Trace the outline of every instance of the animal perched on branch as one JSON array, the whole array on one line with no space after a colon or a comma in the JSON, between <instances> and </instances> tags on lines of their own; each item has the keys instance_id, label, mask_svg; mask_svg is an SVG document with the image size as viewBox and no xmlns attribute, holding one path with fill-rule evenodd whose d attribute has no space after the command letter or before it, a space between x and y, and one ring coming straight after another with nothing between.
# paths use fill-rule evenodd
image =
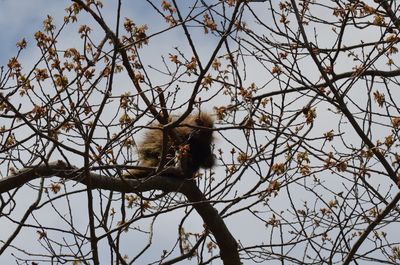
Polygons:
<instances>
[{"instance_id":1,"label":"animal perched on branch","mask_svg":"<svg viewBox=\"0 0 400 265\"><path fill-rule=\"evenodd\" d=\"M212 130L214 123L212 117L206 113L190 114L178 127L174 128L172 133L165 135L169 138L164 143L162 125L157 125L152 129L145 133L143 140L138 146L139 158L139 166L144 167L158 167L161 162L166 170L163 173L186 178L193 178L200 168L212 168L215 162L211 146L213 141ZM134 169L130 169L124 176L128 178L137 178L146 177L154 173L154 170ZM163 155L164 150L165 161L159 161ZM162 150L164 144L166 149ZM177 120L174 117L170 120Z\"/></svg>"}]
</instances>

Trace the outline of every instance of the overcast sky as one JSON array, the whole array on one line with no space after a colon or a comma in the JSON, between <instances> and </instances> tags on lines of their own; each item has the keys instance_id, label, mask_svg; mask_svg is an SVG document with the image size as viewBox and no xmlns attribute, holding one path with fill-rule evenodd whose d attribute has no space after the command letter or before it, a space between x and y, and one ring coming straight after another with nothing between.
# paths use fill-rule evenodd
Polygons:
<instances>
[{"instance_id":1,"label":"overcast sky","mask_svg":"<svg viewBox=\"0 0 400 265\"><path fill-rule=\"evenodd\" d=\"M54 1L44 0L0 0L0 29L2 42L0 46L0 66L6 66L10 58L16 56L18 49L15 44L25 37L28 43L28 48L21 53L20 60L25 71L29 70L31 65L35 63L40 56L40 52L36 45L33 37L36 31L43 30L42 24L47 15L54 17L54 24L59 28L65 15L65 8L72 3L68 0L58 0ZM124 7L122 13L122 18L127 17L134 19L137 24L149 24L149 32L155 32L167 26L164 23L160 23L160 16L155 19L151 19L154 12L146 12L151 10L146 1L129 1L123 1ZM180 29L176 29L172 31L152 39L149 45L150 50L156 50L161 52L158 54L144 54L146 64L152 63L155 60L160 61L160 53L169 54L167 52L184 40L184 38L177 38L180 33ZM27 250L34 252L44 251L37 242L37 235L35 230L23 230L19 236L14 240L15 245L22 246L26 245ZM79 25L73 25L64 32L58 43L59 46L67 47L74 47L76 39L80 48L81 44L76 28ZM26 200L22 197L36 196L28 188L25 192L21 192L17 216L21 216L29 206L30 200ZM104 1L105 6L102 11L104 16L108 21L110 25L115 25L115 1L107 3L112 3L112 8ZM173 229L164 229L164 226L155 228L159 237L175 240L176 231L174 225L172 225ZM159 218L164 224L169 222L172 224L178 223L183 213L180 211L176 211L171 215L166 215ZM15 260L10 253L14 251L10 247L0 259L0 264L13 264ZM6 227L4 223L0 223L0 240L8 238L9 234L15 227L11 225ZM202 223L198 215L194 215L193 220L188 220L192 227L196 227L201 231ZM57 220L52 211L50 214L43 214L37 217L46 219L46 222L56 225L52 220ZM80 220L80 215L76 214L78 226L83 226L82 230L85 230L87 218L84 214ZM136 245L147 241L144 239L138 241L136 237L127 247L141 250ZM156 254L160 253L167 243L162 244L155 244L153 247ZM80 203L74 204L81 207L75 207L81 212L87 211L80 208L85 207L86 203L82 203L82 198L79 196ZM201 49L206 50L207 45L212 45L213 43L203 43ZM88 24L94 27L93 21L89 21ZM78 24L86 21L80 20ZM25 242L30 242L28 247Z\"/></svg>"},{"instance_id":2,"label":"overcast sky","mask_svg":"<svg viewBox=\"0 0 400 265\"><path fill-rule=\"evenodd\" d=\"M49 14L55 19L55 23L58 27L61 23L65 14L64 9L71 4L71 0L0 0L0 30L1 34L0 55L0 65L6 65L9 58L15 56L17 51L16 42L24 38L28 41L28 50L24 52L23 59L34 61L34 56L38 51L34 44L33 36L35 32L42 29L42 20ZM166 25L157 24L157 20L152 20L149 14L154 14L154 12L146 12L149 8L144 1L130 0L124 1L123 17L127 16L134 19L138 24L147 23L153 23L149 28L150 33L155 32ZM177 45L184 40L179 29L177 29L161 36L152 39L150 43L153 47L151 50L159 52L159 54L150 54L151 57L145 59L145 63L151 63L153 59L160 61L160 53L167 54L171 50L173 46ZM250 223L249 227L253 228L245 231L239 226L233 225L233 220L227 220L228 225L233 233L244 242L254 234L257 238L258 229ZM107 8L107 3L114 3L116 1L104 0L105 7L103 13L110 23L114 18L115 10ZM207 45L213 46L212 41L203 43L201 52L205 54L208 52ZM346 39L351 42L358 43L362 36L358 35L355 37ZM18 238L30 242L34 242L37 235L33 234L32 238L20 237ZM201 224L199 217L196 214L193 222L196 226ZM171 221L172 217L179 219L181 213L175 213L175 216L167 216L165 218ZM264 78L256 71L249 71L249 75L258 75L258 78ZM163 233L170 233L175 234L176 230L167 230ZM320 31L319 35L328 34L329 32ZM313 71L309 71L303 74L313 75ZM0 239L5 239L0 230ZM74 30L74 37L79 37ZM326 123L331 123L331 120L326 119ZM74 45L69 42L64 45ZM252 67L249 63L247 67ZM153 246L156 248L163 246ZM327 43L330 39L326 38ZM69 38L64 36L65 40ZM5 261L0 259L1 263ZM173 238L173 234L169 237ZM345 65L342 67L349 67Z\"/></svg>"},{"instance_id":3,"label":"overcast sky","mask_svg":"<svg viewBox=\"0 0 400 265\"><path fill-rule=\"evenodd\" d=\"M9 58L15 55L17 51L16 42L24 38L28 41L28 44L34 44L33 37L35 32L42 29L42 23L47 15L51 15L54 19L56 26L60 26L66 13L64 9L73 3L68 0L58 0L54 1L42 0L0 0L0 30L1 34L0 57L0 65L6 65ZM123 1L124 8L122 14L122 18L127 17L134 18L137 23L141 24L146 20L147 24L152 21L147 17L155 12L145 12L151 7L144 1ZM113 0L110 7L110 2L104 1L104 7L102 11L105 18L111 19L115 20L115 3ZM152 30L156 30L154 24ZM34 49L36 47L27 47ZM116 25L114 23L110 25Z\"/></svg>"},{"instance_id":4,"label":"overcast sky","mask_svg":"<svg viewBox=\"0 0 400 265\"><path fill-rule=\"evenodd\" d=\"M8 60L8 58L16 53L17 49L15 43L24 37L28 40L30 40L35 32L41 28L43 19L48 14L63 16L64 9L68 4L69 1L63 0L52 1L40 0L0 0L0 30L1 34L0 57L0 65L4 65Z\"/></svg>"}]
</instances>

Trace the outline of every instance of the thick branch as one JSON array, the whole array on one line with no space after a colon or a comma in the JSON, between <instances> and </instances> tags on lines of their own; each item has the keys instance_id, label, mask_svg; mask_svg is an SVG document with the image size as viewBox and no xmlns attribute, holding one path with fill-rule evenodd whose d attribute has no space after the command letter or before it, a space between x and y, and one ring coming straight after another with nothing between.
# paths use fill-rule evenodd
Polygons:
<instances>
[{"instance_id":1,"label":"thick branch","mask_svg":"<svg viewBox=\"0 0 400 265\"><path fill-rule=\"evenodd\" d=\"M190 190L184 193L190 202L194 203L193 206L202 218L207 227L213 234L218 244L220 251L221 258L224 262L225 265L239 265L241 264L239 255L237 249L238 246L236 241L229 231L225 224L223 220L216 209L212 207L203 194L193 182L193 187L189 187Z\"/></svg>"},{"instance_id":2,"label":"thick branch","mask_svg":"<svg viewBox=\"0 0 400 265\"><path fill-rule=\"evenodd\" d=\"M213 234L219 246L221 258L225 265L239 265L241 264L238 252L236 240L232 236L218 212L206 199L193 180L162 175L153 176L147 179L123 179L113 178L94 173L90 173L91 189L102 189L120 192L143 192L153 190L161 190L165 192L179 192L185 195L202 218L207 227ZM48 164L42 164L27 168L22 169L11 175L0 180L0 193L6 192L19 187L32 180L39 178L44 178L56 176L67 179L74 180L87 186L88 178L83 172L83 170L73 166L69 166L62 161L56 161Z\"/></svg>"}]
</instances>

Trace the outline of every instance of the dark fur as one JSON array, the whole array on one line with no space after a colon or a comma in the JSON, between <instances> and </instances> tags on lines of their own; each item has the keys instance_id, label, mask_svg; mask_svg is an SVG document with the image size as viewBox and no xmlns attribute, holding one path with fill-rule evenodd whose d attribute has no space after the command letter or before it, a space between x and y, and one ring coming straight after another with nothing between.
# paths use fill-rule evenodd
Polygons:
<instances>
[{"instance_id":1,"label":"dark fur","mask_svg":"<svg viewBox=\"0 0 400 265\"><path fill-rule=\"evenodd\" d=\"M182 122L180 126L174 129L175 134L177 139L172 140L170 136L167 143L166 158L166 167L171 167L178 168L180 172L179 176L187 178L192 178L200 168L212 168L215 162L214 156L212 152L211 147L213 141L212 130L208 130L213 128L213 119L205 113L194 115L190 115ZM144 136L143 140L139 145L139 165L145 167L158 167L162 155L163 141L163 133L158 124L157 129L149 130ZM144 177L150 175L155 172L140 170L129 170L126 177Z\"/></svg>"}]
</instances>

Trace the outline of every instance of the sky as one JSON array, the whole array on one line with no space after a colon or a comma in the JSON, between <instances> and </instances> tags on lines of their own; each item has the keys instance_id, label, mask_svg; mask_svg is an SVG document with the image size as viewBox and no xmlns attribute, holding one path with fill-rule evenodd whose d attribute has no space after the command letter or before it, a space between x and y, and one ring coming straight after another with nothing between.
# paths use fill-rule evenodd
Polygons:
<instances>
[{"instance_id":1,"label":"sky","mask_svg":"<svg viewBox=\"0 0 400 265\"><path fill-rule=\"evenodd\" d=\"M71 4L71 1L61 0L52 1L46 0L0 0L0 28L2 44L0 46L0 66L7 66L8 60L16 55L18 51L17 42L25 38L28 43L28 47L20 56L21 63L27 69L35 63L40 55L33 37L38 30L42 30L43 21L48 14L53 17L56 26L60 27L65 13L64 9ZM124 5L122 17L134 18L137 24L151 23L152 19L149 17L155 12L147 12L149 6L145 5L143 1L123 1ZM159 237L174 241L176 234L175 224L170 226L174 229L165 229L165 223L177 224L184 213L180 211L174 211L173 214L162 215L155 224L155 231ZM180 32L172 31L167 34L154 38L149 45L151 49L161 51L167 46L172 47L182 40ZM25 229L14 241L17 246L24 246L26 242L33 242L27 248L34 252L42 247L38 244L36 230ZM28 208L31 201L24 198L37 196L30 189L20 191L18 208L15 213L18 220L24 214L24 210ZM81 198L77 198L71 198L77 212L75 216L77 225L84 231L88 217L77 213L87 212ZM77 32L77 25L72 25L70 30L65 31L59 42L60 46L70 47L75 45L74 41L80 42ZM37 218L47 224L57 226L58 217L54 216L54 211L50 211L49 215L44 212ZM103 1L106 5L102 11L105 18L111 25L115 25L115 9L107 9L107 1ZM0 223L0 240L8 238L10 232L15 226L9 223L6 227L4 223ZM13 251L9 248L0 259L0 264L13 264L16 260L10 255ZM202 224L199 215L195 215L185 222L201 230ZM156 57L152 54L143 54L144 62L149 63L160 61L160 56ZM142 240L130 239L126 245L128 249L146 242L146 237ZM163 244L153 244L153 251L158 255L167 245L166 240ZM154 23L149 26L150 32L162 29L165 25ZM202 52L207 53L207 43L204 43ZM123 82L115 86L124 86ZM86 21L80 19L80 24ZM87 23L92 26L92 22ZM141 251L138 246L137 251Z\"/></svg>"},{"instance_id":2,"label":"sky","mask_svg":"<svg viewBox=\"0 0 400 265\"><path fill-rule=\"evenodd\" d=\"M12 0L0 0L0 28L2 44L0 46L0 65L4 65L8 60L10 56L15 54L17 50L15 44L23 38L31 40L34 33L41 28L43 19L45 18L47 14L52 14L56 16L63 17L64 7L67 7L69 1L63 0L52 1L40 0L35 0L31 1L27 0L20 0L16 1Z\"/></svg>"},{"instance_id":3,"label":"sky","mask_svg":"<svg viewBox=\"0 0 400 265\"><path fill-rule=\"evenodd\" d=\"M8 60L17 54L18 49L15 43L25 38L28 43L28 47L21 56L22 65L32 65L39 56L37 47L35 46L33 36L35 32L42 29L42 24L47 15L51 15L58 26L62 23L65 13L64 9L71 4L71 1L61 0L52 1L46 0L0 0L0 30L1 34L0 57L0 66L7 65ZM33 251L41 249L37 241L37 236L35 230L28 231L24 229L14 242L19 246L23 246L25 242L32 242L26 247ZM146 17L146 8L135 0L135 9L131 6L127 0L127 5L126 12L129 12L139 20ZM77 225L84 229L87 223L87 216L79 214L87 211L83 208L75 207L79 211L75 214ZM23 209L27 209L32 201L19 197L19 205L16 212L18 220L23 214ZM15 260L10 253L14 252L9 248L0 259L0 264L14 264ZM0 237L1 240L8 238L10 232L14 226L9 223L7 227L1 222ZM45 213L37 218L44 218L49 224L56 225L57 219L54 215L54 211L49 215ZM115 11L106 9L102 11L105 16L111 18ZM19 193L23 196L36 196L28 189ZM72 202L83 207L82 198L72 198ZM66 34L76 35L76 28L71 32ZM74 44L66 42L67 45Z\"/></svg>"},{"instance_id":4,"label":"sky","mask_svg":"<svg viewBox=\"0 0 400 265\"><path fill-rule=\"evenodd\" d=\"M0 30L1 34L0 57L0 65L6 65L10 57L15 56L17 51L16 42L25 37L28 42L28 50L24 52L22 57L28 65L34 63L38 55L33 39L34 33L42 28L42 21L48 14L54 17L56 25L60 25L65 14L64 9L72 2L64 0L0 0ZM152 13L146 12L147 8L143 1L128 0L124 2L124 12L123 17L127 16L135 18L135 22L140 23L152 21L148 18ZM152 50L157 50L161 51L167 47L172 47L177 44L183 39L180 30L172 31L162 37L155 37L150 43ZM235 226L236 222L227 218L228 226L235 235L242 239L242 241L251 240L252 236L257 237L260 230L257 229L256 224L250 225L250 229L245 230L240 226ZM175 216L170 215L162 216L157 223L172 222L177 221L182 213L178 211ZM176 231L167 230L160 226L157 231L167 238L173 238ZM115 10L104 8L103 13L108 21L113 21ZM160 57L155 57L150 54L144 59L148 63L160 61ZM201 226L201 221L196 214L192 221L193 226L197 227ZM31 235L26 234L20 240L30 240L34 241L37 238L35 234ZM200 52L206 55L208 50L208 45L213 46L212 42L204 43L203 48ZM68 40L69 36L76 36L76 28L72 28L71 32L66 32L65 39ZM163 27L155 23L150 27L150 31L157 31ZM252 78L257 78L257 68L252 71L248 71ZM359 38L349 38L350 41L357 43L360 36L356 36ZM4 260L0 257L1 262L13 261L15 259ZM313 75L312 71L303 74ZM245 221L249 224L254 219ZM0 238L4 238L3 236L0 230ZM104 0L105 4L110 0ZM156 245L155 248L163 248ZM67 45L74 43L66 42ZM320 32L321 36L325 32ZM327 119L326 123L331 122ZM164 36L169 36L167 39Z\"/></svg>"}]
</instances>

